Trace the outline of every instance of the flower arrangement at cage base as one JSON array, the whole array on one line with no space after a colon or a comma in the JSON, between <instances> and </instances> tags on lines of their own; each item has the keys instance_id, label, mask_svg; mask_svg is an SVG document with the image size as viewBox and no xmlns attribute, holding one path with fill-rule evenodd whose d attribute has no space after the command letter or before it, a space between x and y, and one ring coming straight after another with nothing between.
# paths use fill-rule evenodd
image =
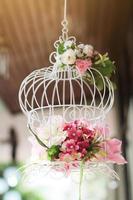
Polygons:
<instances>
[{"instance_id":1,"label":"flower arrangement at cage base","mask_svg":"<svg viewBox=\"0 0 133 200\"><path fill-rule=\"evenodd\" d=\"M121 148L122 142L115 138L111 139L108 126L98 124L94 126L86 120L77 120L66 123L63 123L63 119L59 117L54 117L48 121L44 128L44 133L42 128L41 132L38 128L38 134L32 132L35 137L34 140L32 137L31 141L33 146L32 153L37 155L33 158L36 158L37 163L45 162L46 160L51 163L55 163L55 166L52 166L52 170L53 169L60 172L65 172L66 176L70 174L71 170L76 169L80 169L79 196L79 200L81 200L81 191L83 180L84 170L85 164L96 163L105 163L100 170L107 170L107 175L120 179L119 178L116 173L112 169L108 171L106 163L119 164L123 164L127 163L127 162L122 155ZM63 164L63 168L58 167L59 163ZM49 141L51 145L48 145ZM98 170L98 164L97 167Z\"/></svg>"},{"instance_id":2,"label":"flower arrangement at cage base","mask_svg":"<svg viewBox=\"0 0 133 200\"><path fill-rule=\"evenodd\" d=\"M91 162L103 161L111 163L122 164L128 163L127 162L121 154L121 146L122 142L119 140L115 138L111 139L109 135L109 131L108 127L104 126L94 126L94 127L84 120L78 120L67 123L63 124L58 130L60 134L65 135L55 144L53 144L49 147L47 147L43 140L36 136L36 138L38 142L32 140L34 151L37 155L36 159L37 158L41 160L46 159L52 161L62 161L68 163L76 161Z\"/></svg>"},{"instance_id":3,"label":"flower arrangement at cage base","mask_svg":"<svg viewBox=\"0 0 133 200\"><path fill-rule=\"evenodd\" d=\"M82 76L85 75L89 82L93 84L93 82L91 79L91 78L87 72L88 72L88 69L93 68L94 68L100 72L103 77L108 77L110 80L111 78L115 72L115 63L109 59L108 53L102 55L97 51L96 51L92 45L85 45L81 43L82 44L76 45L76 43L72 40L67 40L67 41L59 43L57 49L56 64L58 67L64 69L66 65L67 66L75 67ZM102 82L100 80L98 75L97 74L95 78L96 80L96 84L99 89L102 90L103 88ZM115 84L116 83L113 83L114 87L116 87Z\"/></svg>"}]
</instances>

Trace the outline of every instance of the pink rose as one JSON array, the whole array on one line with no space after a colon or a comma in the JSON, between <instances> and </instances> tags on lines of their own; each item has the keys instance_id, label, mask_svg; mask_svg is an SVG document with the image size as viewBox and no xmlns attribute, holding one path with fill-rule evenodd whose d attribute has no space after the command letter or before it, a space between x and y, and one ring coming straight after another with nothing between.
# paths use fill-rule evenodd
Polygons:
<instances>
[{"instance_id":1,"label":"pink rose","mask_svg":"<svg viewBox=\"0 0 133 200\"><path fill-rule=\"evenodd\" d=\"M122 142L119 140L115 138L114 139L108 140L107 140L105 144L107 146L105 146L107 154L107 159L113 163L122 164L128 163L127 162L121 154L121 148Z\"/></svg>"},{"instance_id":2,"label":"pink rose","mask_svg":"<svg viewBox=\"0 0 133 200\"><path fill-rule=\"evenodd\" d=\"M76 62L76 67L81 74L84 74L88 68L90 68L92 65L92 61L91 60L87 60L77 59Z\"/></svg>"}]
</instances>

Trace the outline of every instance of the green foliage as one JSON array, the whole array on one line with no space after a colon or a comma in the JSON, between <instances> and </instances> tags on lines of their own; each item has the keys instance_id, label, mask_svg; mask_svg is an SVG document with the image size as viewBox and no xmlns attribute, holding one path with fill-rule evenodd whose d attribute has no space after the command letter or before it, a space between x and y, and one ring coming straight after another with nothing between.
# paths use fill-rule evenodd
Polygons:
<instances>
[{"instance_id":1,"label":"green foliage","mask_svg":"<svg viewBox=\"0 0 133 200\"><path fill-rule=\"evenodd\" d=\"M60 151L60 146L58 145L53 145L48 149L47 154L48 152L48 159L51 160L55 160L53 159L58 158Z\"/></svg>"},{"instance_id":2,"label":"green foliage","mask_svg":"<svg viewBox=\"0 0 133 200\"><path fill-rule=\"evenodd\" d=\"M96 69L105 77L111 78L112 74L115 73L115 67L114 62L112 62L109 58L107 53L103 55L103 56L99 54L98 58L97 56L95 61L94 64L94 68Z\"/></svg>"},{"instance_id":3,"label":"green foliage","mask_svg":"<svg viewBox=\"0 0 133 200\"><path fill-rule=\"evenodd\" d=\"M115 83L111 81L112 77L115 73L115 69L116 69L114 62L112 62L108 56L108 54L107 53L102 56L103 55L99 54L95 57L93 66L92 67L99 71L102 75L104 77L105 77L109 78L113 85L114 89L116 89L116 85ZM102 91L104 87L104 83L101 77L98 73L94 71L95 82L97 87L100 91ZM87 73L85 78L88 80L91 85L95 84L94 83L94 81L92 77L89 73Z\"/></svg>"},{"instance_id":4,"label":"green foliage","mask_svg":"<svg viewBox=\"0 0 133 200\"><path fill-rule=\"evenodd\" d=\"M72 44L71 49L75 50L74 49L76 48L74 44Z\"/></svg>"},{"instance_id":5,"label":"green foliage","mask_svg":"<svg viewBox=\"0 0 133 200\"><path fill-rule=\"evenodd\" d=\"M90 146L88 147L86 156L83 158L83 161L85 161L94 157L95 157L96 154L100 151L100 147L98 146L98 142L90 144Z\"/></svg>"},{"instance_id":6,"label":"green foliage","mask_svg":"<svg viewBox=\"0 0 133 200\"><path fill-rule=\"evenodd\" d=\"M60 66L63 70L64 69L66 65L62 63L62 65Z\"/></svg>"},{"instance_id":7,"label":"green foliage","mask_svg":"<svg viewBox=\"0 0 133 200\"><path fill-rule=\"evenodd\" d=\"M59 54L63 54L65 52L64 43L65 42L61 43L60 43L58 47L58 52Z\"/></svg>"},{"instance_id":8,"label":"green foliage","mask_svg":"<svg viewBox=\"0 0 133 200\"><path fill-rule=\"evenodd\" d=\"M59 44L58 48L58 52L59 54L63 54L66 50L66 48L64 46L64 42L63 42ZM67 47L67 49L71 49L74 50L76 48L74 43L73 45L72 43L71 47Z\"/></svg>"},{"instance_id":9,"label":"green foliage","mask_svg":"<svg viewBox=\"0 0 133 200\"><path fill-rule=\"evenodd\" d=\"M30 192L26 192L22 193L22 199L25 200L42 200L41 194L40 196L36 191L36 193L32 191L28 191Z\"/></svg>"},{"instance_id":10,"label":"green foliage","mask_svg":"<svg viewBox=\"0 0 133 200\"><path fill-rule=\"evenodd\" d=\"M96 85L100 91L102 91L104 87L104 84L102 79L98 76L97 78L96 76Z\"/></svg>"}]
</instances>

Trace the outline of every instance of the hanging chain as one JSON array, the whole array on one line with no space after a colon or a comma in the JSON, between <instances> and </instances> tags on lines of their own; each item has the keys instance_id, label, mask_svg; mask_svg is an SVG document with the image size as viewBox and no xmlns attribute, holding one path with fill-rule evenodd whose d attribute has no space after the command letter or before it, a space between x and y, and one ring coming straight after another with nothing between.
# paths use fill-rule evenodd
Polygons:
<instances>
[{"instance_id":1,"label":"hanging chain","mask_svg":"<svg viewBox=\"0 0 133 200\"><path fill-rule=\"evenodd\" d=\"M68 38L68 27L67 14L67 0L64 0L64 18L61 24L62 24L63 27L62 32L62 37L63 41L66 41Z\"/></svg>"}]
</instances>

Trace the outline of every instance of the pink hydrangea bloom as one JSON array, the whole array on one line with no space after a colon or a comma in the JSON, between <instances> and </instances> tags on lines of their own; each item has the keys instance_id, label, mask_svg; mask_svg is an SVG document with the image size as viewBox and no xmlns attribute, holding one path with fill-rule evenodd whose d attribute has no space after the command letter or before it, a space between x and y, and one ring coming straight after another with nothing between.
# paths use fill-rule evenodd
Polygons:
<instances>
[{"instance_id":1,"label":"pink hydrangea bloom","mask_svg":"<svg viewBox=\"0 0 133 200\"><path fill-rule=\"evenodd\" d=\"M79 150L81 150L85 149L89 147L89 141L80 141L78 142L77 143L78 147L79 145Z\"/></svg>"},{"instance_id":2,"label":"pink hydrangea bloom","mask_svg":"<svg viewBox=\"0 0 133 200\"><path fill-rule=\"evenodd\" d=\"M79 133L78 135L77 132L76 128L72 128L66 132L68 132L68 137L71 139L77 140L79 136L78 137Z\"/></svg>"},{"instance_id":3,"label":"pink hydrangea bloom","mask_svg":"<svg viewBox=\"0 0 133 200\"><path fill-rule=\"evenodd\" d=\"M65 131L69 130L73 128L76 128L76 125L74 123L70 122L71 123L65 123L63 129L63 131Z\"/></svg>"},{"instance_id":4,"label":"pink hydrangea bloom","mask_svg":"<svg viewBox=\"0 0 133 200\"><path fill-rule=\"evenodd\" d=\"M62 149L63 151L68 153L75 152L78 150L79 150L79 146L77 145L75 140L73 139L69 139L71 140L66 140L62 145Z\"/></svg>"},{"instance_id":5,"label":"pink hydrangea bloom","mask_svg":"<svg viewBox=\"0 0 133 200\"><path fill-rule=\"evenodd\" d=\"M106 146L107 155L107 159L113 163L122 164L128 163L127 162L121 154L121 148L122 142L119 140L115 138L113 139L107 140L105 144Z\"/></svg>"},{"instance_id":6,"label":"pink hydrangea bloom","mask_svg":"<svg viewBox=\"0 0 133 200\"><path fill-rule=\"evenodd\" d=\"M89 68L92 66L92 61L91 60L87 60L77 59L76 62L76 67L80 73L80 74L84 74L87 70Z\"/></svg>"},{"instance_id":7,"label":"pink hydrangea bloom","mask_svg":"<svg viewBox=\"0 0 133 200\"><path fill-rule=\"evenodd\" d=\"M87 153L87 149L90 145L92 141L94 138L94 134L92 130L90 128L89 130L89 125L86 121L82 120L76 120L76 121L68 123L65 124L63 130L66 131L67 135L67 136L66 140L62 143L61 151L64 153L60 155L63 156L63 161L64 160L69 159L70 156L70 160L74 158L77 160L79 158L79 154L80 154L80 158L83 158Z\"/></svg>"},{"instance_id":8,"label":"pink hydrangea bloom","mask_svg":"<svg viewBox=\"0 0 133 200\"><path fill-rule=\"evenodd\" d=\"M91 130L87 128L83 127L82 130L83 131L83 135L84 139L87 139L89 141L93 139L94 137L94 131Z\"/></svg>"}]
</instances>

